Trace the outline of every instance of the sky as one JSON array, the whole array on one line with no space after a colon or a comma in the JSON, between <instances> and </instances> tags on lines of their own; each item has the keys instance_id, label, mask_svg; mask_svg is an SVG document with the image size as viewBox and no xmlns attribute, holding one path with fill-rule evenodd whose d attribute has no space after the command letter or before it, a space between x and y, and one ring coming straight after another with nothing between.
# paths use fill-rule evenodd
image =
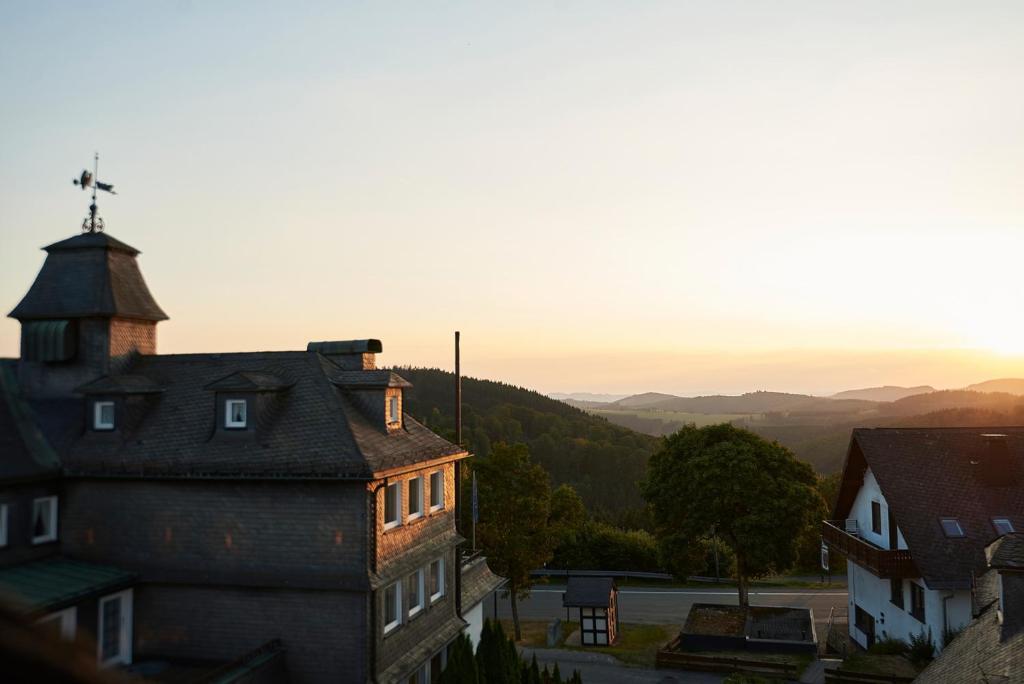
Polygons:
<instances>
[{"instance_id":1,"label":"sky","mask_svg":"<svg viewBox=\"0 0 1024 684\"><path fill-rule=\"evenodd\" d=\"M822 393L881 384L959 386L996 377L1024 375L1021 263L1024 240L1024 2L815 2L680 2L22 3L5 6L0 37L0 300L10 311L30 285L45 256L38 248L79 232L89 197L70 183L100 151L100 176L120 193L99 200L108 233L142 250L140 265L157 300L172 318L158 327L161 353L304 348L308 340L382 338L381 363L452 367L452 331L462 330L464 372L546 391L712 393L765 389ZM0 356L18 355L18 323L0 321Z\"/></svg>"}]
</instances>

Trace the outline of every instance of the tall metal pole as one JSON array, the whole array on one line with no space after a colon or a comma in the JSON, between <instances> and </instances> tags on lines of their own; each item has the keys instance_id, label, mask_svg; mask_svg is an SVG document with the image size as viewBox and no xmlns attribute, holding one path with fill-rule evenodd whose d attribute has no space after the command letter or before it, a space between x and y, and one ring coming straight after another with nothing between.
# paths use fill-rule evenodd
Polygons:
<instances>
[{"instance_id":1,"label":"tall metal pole","mask_svg":"<svg viewBox=\"0 0 1024 684\"><path fill-rule=\"evenodd\" d=\"M460 359L460 332L455 330L455 427L456 443L460 448L462 445ZM455 461L454 469L455 489L455 511L456 531L461 535L463 529L462 522L462 469L461 465L462 459ZM462 582L462 554L461 549L457 547L456 552L457 565L455 569L455 596L456 612L458 616L462 616L461 586Z\"/></svg>"},{"instance_id":2,"label":"tall metal pole","mask_svg":"<svg viewBox=\"0 0 1024 684\"><path fill-rule=\"evenodd\" d=\"M456 443L461 446L462 444L462 412L461 389L460 350L460 332L455 330L455 421Z\"/></svg>"}]
</instances>

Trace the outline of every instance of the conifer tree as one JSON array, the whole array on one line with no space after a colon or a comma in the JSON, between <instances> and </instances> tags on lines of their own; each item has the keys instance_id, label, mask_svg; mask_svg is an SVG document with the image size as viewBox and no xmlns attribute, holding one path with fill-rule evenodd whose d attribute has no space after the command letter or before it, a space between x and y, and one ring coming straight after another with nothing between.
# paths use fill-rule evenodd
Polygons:
<instances>
[{"instance_id":1,"label":"conifer tree","mask_svg":"<svg viewBox=\"0 0 1024 684\"><path fill-rule=\"evenodd\" d=\"M472 644L468 636L461 633L452 644L449 653L447 664L441 675L440 684L482 684L484 680L480 678L473 652Z\"/></svg>"}]
</instances>

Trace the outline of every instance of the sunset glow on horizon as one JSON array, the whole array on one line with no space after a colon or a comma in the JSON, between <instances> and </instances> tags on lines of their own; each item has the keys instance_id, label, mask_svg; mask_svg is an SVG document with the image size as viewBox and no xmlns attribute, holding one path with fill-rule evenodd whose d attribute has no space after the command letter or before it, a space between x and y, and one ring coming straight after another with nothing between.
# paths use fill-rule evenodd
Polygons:
<instances>
[{"instance_id":1,"label":"sunset glow on horizon","mask_svg":"<svg viewBox=\"0 0 1024 684\"><path fill-rule=\"evenodd\" d=\"M419 4L211 9L197 2L149 9L100 2L97 7L11 6L0 52L0 73L10 95L0 117L5 132L1 167L0 287L9 312L30 286L45 256L38 248L77 233L89 198L69 182L100 151L100 178L115 183L119 194L98 203L110 234L143 251L138 262L155 297L171 318L158 326L160 353L303 348L309 340L380 337L384 364L451 367L452 330L462 330L465 373L544 391L734 393L761 389L821 393L881 384L957 387L998 377L1024 377L1024 181L1024 4L1009 2L901 4L820 2L679 4L550 3L473 6ZM0 322L0 357L18 356L18 323Z\"/></svg>"}]
</instances>

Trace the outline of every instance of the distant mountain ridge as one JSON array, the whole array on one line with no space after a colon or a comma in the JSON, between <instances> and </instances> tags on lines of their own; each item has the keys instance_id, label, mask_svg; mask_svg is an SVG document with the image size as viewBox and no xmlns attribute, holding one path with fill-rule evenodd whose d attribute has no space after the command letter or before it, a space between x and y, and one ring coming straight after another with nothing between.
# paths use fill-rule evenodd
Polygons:
<instances>
[{"instance_id":1,"label":"distant mountain ridge","mask_svg":"<svg viewBox=\"0 0 1024 684\"><path fill-rule=\"evenodd\" d=\"M775 412L847 412L873 408L876 403L850 399L834 399L809 395L761 391L738 395L715 395L695 397L686 397L657 393L647 393L625 398L607 405L606 409L646 409L681 412L713 414L751 414Z\"/></svg>"},{"instance_id":2,"label":"distant mountain ridge","mask_svg":"<svg viewBox=\"0 0 1024 684\"><path fill-rule=\"evenodd\" d=\"M927 385L908 387L886 385L886 386L847 390L831 395L830 399L853 399L880 402L892 402L910 396L938 391L934 387Z\"/></svg>"},{"instance_id":3,"label":"distant mountain ridge","mask_svg":"<svg viewBox=\"0 0 1024 684\"><path fill-rule=\"evenodd\" d=\"M629 396L628 394L615 394L601 393L579 392L571 393L553 393L546 395L551 398L562 401L584 402L596 404L609 403L623 399Z\"/></svg>"},{"instance_id":4,"label":"distant mountain ridge","mask_svg":"<svg viewBox=\"0 0 1024 684\"><path fill-rule=\"evenodd\" d=\"M1024 395L1024 379L1014 378L1005 378L1003 379L996 379L970 385L964 388L969 391L982 392L998 392L1016 395Z\"/></svg>"}]
</instances>

